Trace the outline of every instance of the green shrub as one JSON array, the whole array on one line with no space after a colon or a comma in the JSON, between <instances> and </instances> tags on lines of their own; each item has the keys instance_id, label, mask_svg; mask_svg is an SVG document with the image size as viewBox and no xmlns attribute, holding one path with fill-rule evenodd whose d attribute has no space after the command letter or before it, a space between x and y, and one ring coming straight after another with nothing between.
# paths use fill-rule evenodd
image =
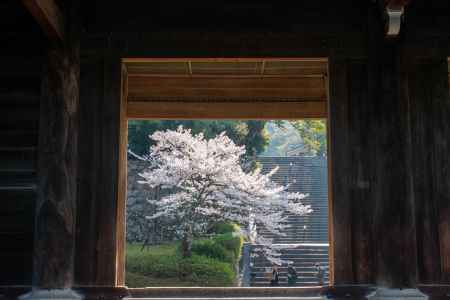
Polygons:
<instances>
[{"instance_id":1,"label":"green shrub","mask_svg":"<svg viewBox=\"0 0 450 300\"><path fill-rule=\"evenodd\" d=\"M135 273L129 272L127 271L125 275L126 285L129 287L147 287L152 286L152 283L150 279L146 276Z\"/></svg>"},{"instance_id":2,"label":"green shrub","mask_svg":"<svg viewBox=\"0 0 450 300\"><path fill-rule=\"evenodd\" d=\"M157 286L232 286L235 281L235 265L239 257L242 246L242 238L233 235L233 233L218 234L212 238L208 239L195 240L193 243L193 255L189 258L182 258L180 252L179 243L173 243L148 247L142 250L142 246L137 244L127 244L126 253L126 284L130 287Z\"/></svg>"},{"instance_id":3,"label":"green shrub","mask_svg":"<svg viewBox=\"0 0 450 300\"><path fill-rule=\"evenodd\" d=\"M141 250L141 245L127 245L126 254L126 270L129 272L144 275L150 275L160 277L176 277L178 273L178 267L179 257L176 244L169 244L167 245L162 245L154 246Z\"/></svg>"},{"instance_id":4,"label":"green shrub","mask_svg":"<svg viewBox=\"0 0 450 300\"><path fill-rule=\"evenodd\" d=\"M204 239L198 240L193 242L192 248L192 252L198 255L202 255L207 257L216 259L222 261L229 262L233 263L233 258L229 251L219 243L212 239Z\"/></svg>"},{"instance_id":5,"label":"green shrub","mask_svg":"<svg viewBox=\"0 0 450 300\"><path fill-rule=\"evenodd\" d=\"M239 258L241 254L243 245L243 240L242 236L235 235L234 233L225 233L227 234L222 234L214 236L213 239L214 240L216 244L220 245L224 248L229 251L233 254L234 258L233 262L236 263Z\"/></svg>"},{"instance_id":6,"label":"green shrub","mask_svg":"<svg viewBox=\"0 0 450 300\"><path fill-rule=\"evenodd\" d=\"M229 286L233 284L235 279L235 275L231 264L203 256L193 255L192 257L183 259L180 262L180 274L186 278L183 279L207 286Z\"/></svg>"},{"instance_id":7,"label":"green shrub","mask_svg":"<svg viewBox=\"0 0 450 300\"><path fill-rule=\"evenodd\" d=\"M239 230L239 226L233 223L221 222L217 222L219 223L214 224L211 231L212 232L219 234L222 234L234 232L238 232Z\"/></svg>"}]
</instances>

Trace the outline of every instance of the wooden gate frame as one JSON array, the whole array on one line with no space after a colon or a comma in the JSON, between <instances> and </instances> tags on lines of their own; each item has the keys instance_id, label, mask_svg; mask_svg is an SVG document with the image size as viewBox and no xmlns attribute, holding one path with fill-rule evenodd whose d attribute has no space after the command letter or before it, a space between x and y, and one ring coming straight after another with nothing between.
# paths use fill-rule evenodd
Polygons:
<instances>
[{"instance_id":1,"label":"wooden gate frame","mask_svg":"<svg viewBox=\"0 0 450 300\"><path fill-rule=\"evenodd\" d=\"M123 58L122 63L120 113L120 144L119 152L117 210L116 237L116 284L121 287L125 282L125 255L126 233L126 219L125 215L127 194L127 170L128 120L133 119L267 119L302 119L306 118L327 120L327 139L328 145L330 140L329 119L327 115L329 104L329 94L328 65L324 80L326 96L323 103L289 101L285 102L267 101L260 102L250 101L229 102L221 101L202 102L180 101L158 101L135 103L128 101L130 79L125 65L130 62L173 61L187 60L223 62L229 61L244 62L253 61L262 58L197 58L193 59L149 58L135 58L129 59ZM328 214L330 283L333 284L333 216L331 166L331 153L328 146L328 198L329 203ZM269 60L299 60L303 58L269 58ZM328 62L328 58L313 58L315 59ZM256 110L254 104L258 105Z\"/></svg>"}]
</instances>

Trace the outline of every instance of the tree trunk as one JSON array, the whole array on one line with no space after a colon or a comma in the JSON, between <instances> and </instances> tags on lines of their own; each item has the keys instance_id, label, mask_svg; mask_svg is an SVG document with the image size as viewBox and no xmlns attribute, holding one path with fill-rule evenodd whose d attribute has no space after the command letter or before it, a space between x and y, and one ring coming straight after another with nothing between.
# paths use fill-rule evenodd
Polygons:
<instances>
[{"instance_id":1,"label":"tree trunk","mask_svg":"<svg viewBox=\"0 0 450 300\"><path fill-rule=\"evenodd\" d=\"M183 259L184 258L193 256L192 255L192 242L193 240L192 227L191 225L187 225L185 228L185 229L182 240L181 249Z\"/></svg>"}]
</instances>

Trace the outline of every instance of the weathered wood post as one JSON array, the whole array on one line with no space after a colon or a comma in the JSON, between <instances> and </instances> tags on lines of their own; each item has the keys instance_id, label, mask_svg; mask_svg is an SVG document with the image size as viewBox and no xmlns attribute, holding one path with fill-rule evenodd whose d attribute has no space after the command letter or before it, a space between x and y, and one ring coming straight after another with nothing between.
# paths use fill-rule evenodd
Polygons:
<instances>
[{"instance_id":1,"label":"weathered wood post","mask_svg":"<svg viewBox=\"0 0 450 300\"><path fill-rule=\"evenodd\" d=\"M41 89L38 160L38 197L36 205L34 251L33 289L31 293L21 297L28 299L81 299L79 295L71 290L74 280L74 263L76 216L78 120L80 59L77 26L74 26L79 16L75 14L66 16L64 40L49 40L47 59L44 65Z\"/></svg>"}]
</instances>

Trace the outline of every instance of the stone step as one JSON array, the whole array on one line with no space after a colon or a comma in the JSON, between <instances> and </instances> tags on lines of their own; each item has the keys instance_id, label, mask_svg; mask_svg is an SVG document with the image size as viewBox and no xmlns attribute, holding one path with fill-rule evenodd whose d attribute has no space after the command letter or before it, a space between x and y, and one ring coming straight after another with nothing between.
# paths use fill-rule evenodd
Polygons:
<instances>
[{"instance_id":1,"label":"stone step","mask_svg":"<svg viewBox=\"0 0 450 300\"><path fill-rule=\"evenodd\" d=\"M303 270L305 269L295 267L297 274L303 278L315 278L317 273L314 268L309 268L308 271ZM257 270L254 269L256 268L252 268L251 272L257 276L255 277L264 277L265 274L267 274L267 272L266 268L257 268ZM286 270L284 271L280 271L280 274L285 277L286 277L287 272Z\"/></svg>"},{"instance_id":2,"label":"stone step","mask_svg":"<svg viewBox=\"0 0 450 300\"><path fill-rule=\"evenodd\" d=\"M289 257L294 259L305 258L325 258L329 256L328 252L316 253L317 254L309 253L302 253L291 252L287 253L281 253L281 256L284 257ZM260 253L258 257L262 257L263 253Z\"/></svg>"},{"instance_id":3,"label":"stone step","mask_svg":"<svg viewBox=\"0 0 450 300\"><path fill-rule=\"evenodd\" d=\"M320 257L324 256L328 256L328 248L327 250L315 251L307 251L299 250L285 251L281 251L282 255L285 256L305 257L311 257L320 256Z\"/></svg>"},{"instance_id":4,"label":"stone step","mask_svg":"<svg viewBox=\"0 0 450 300\"><path fill-rule=\"evenodd\" d=\"M278 230L283 233L295 232L303 234L308 233L314 232L318 232L327 234L328 232L328 225L317 225L313 226L307 225L307 228L304 228L303 225L297 226L293 226L291 225L288 227ZM260 234L272 234L272 232L263 228L256 230Z\"/></svg>"},{"instance_id":5,"label":"stone step","mask_svg":"<svg viewBox=\"0 0 450 300\"><path fill-rule=\"evenodd\" d=\"M293 262L295 267L298 268L299 268L303 266L314 266L316 262L323 266L327 265L329 262L329 260L328 259L320 260L302 261L305 264L303 265L298 264L300 263L287 259L283 259L286 261L291 261ZM272 267L272 263L268 261L254 261L253 263L253 267L264 268L268 268Z\"/></svg>"},{"instance_id":6,"label":"stone step","mask_svg":"<svg viewBox=\"0 0 450 300\"><path fill-rule=\"evenodd\" d=\"M284 234L266 233L265 234L259 233L261 236L269 238L272 237L283 237L290 238L288 237L294 238L292 237L301 238L309 238L316 239L327 238L328 236L327 232L323 231L321 232L289 232Z\"/></svg>"},{"instance_id":7,"label":"stone step","mask_svg":"<svg viewBox=\"0 0 450 300\"><path fill-rule=\"evenodd\" d=\"M322 267L327 267L329 263L328 261L313 261L315 262L310 262L301 264L297 262L293 262L293 264L297 271L299 271L299 272L303 270L308 271L315 271L315 266L314 268L315 263L319 263ZM253 270L259 272L267 272L267 268L268 269L272 267L272 263L268 262L269 263L260 262L258 263L254 263L251 268ZM286 263L282 265L286 266L288 264Z\"/></svg>"},{"instance_id":8,"label":"stone step","mask_svg":"<svg viewBox=\"0 0 450 300\"><path fill-rule=\"evenodd\" d=\"M323 266L325 266L329 264L329 258L313 259L310 260L306 259L287 259L283 257L281 258L288 261L293 262L296 267L308 267L312 266L316 263L318 263ZM256 258L251 261L253 267L270 267L273 265L266 258L262 257L260 258ZM287 266L287 263L285 263L281 266Z\"/></svg>"},{"instance_id":9,"label":"stone step","mask_svg":"<svg viewBox=\"0 0 450 300\"><path fill-rule=\"evenodd\" d=\"M281 224L286 227L283 229L298 229L305 230L303 226L306 226L306 231L307 229L316 228L328 228L328 223L322 222L313 223L305 220L305 221L285 222L281 222ZM256 230L259 231L268 231L262 226L261 226Z\"/></svg>"},{"instance_id":10,"label":"stone step","mask_svg":"<svg viewBox=\"0 0 450 300\"><path fill-rule=\"evenodd\" d=\"M309 256L304 256L300 254L299 255L291 254L281 254L281 257L284 258L288 258L300 260L305 260L324 259L328 259L329 256L328 253L324 253L323 255ZM258 254L255 258L261 259L263 256L263 254Z\"/></svg>"},{"instance_id":11,"label":"stone step","mask_svg":"<svg viewBox=\"0 0 450 300\"><path fill-rule=\"evenodd\" d=\"M309 233L295 232L291 232L283 235L279 235L271 233L265 234L259 234L262 236L267 238L288 239L295 239L302 240L306 239L319 240L328 239L328 234L324 233L325 232L317 233Z\"/></svg>"},{"instance_id":12,"label":"stone step","mask_svg":"<svg viewBox=\"0 0 450 300\"><path fill-rule=\"evenodd\" d=\"M291 243L296 241L298 242L293 244L304 243L323 243L328 242L328 237L322 237L324 238L316 237L307 238L309 237L302 238L300 237L276 237L270 238L272 237L267 237L265 238L270 239L272 240L272 244L283 244L283 240L289 241Z\"/></svg>"},{"instance_id":13,"label":"stone step","mask_svg":"<svg viewBox=\"0 0 450 300\"><path fill-rule=\"evenodd\" d=\"M293 261L316 260L328 260L328 254L317 255L313 255L305 256L302 254L293 254L291 255L282 255L281 258L283 259L287 259Z\"/></svg>"},{"instance_id":14,"label":"stone step","mask_svg":"<svg viewBox=\"0 0 450 300\"><path fill-rule=\"evenodd\" d=\"M312 243L318 242L316 243L328 241L328 239L289 239L273 239L273 244L295 244L307 242Z\"/></svg>"},{"instance_id":15,"label":"stone step","mask_svg":"<svg viewBox=\"0 0 450 300\"><path fill-rule=\"evenodd\" d=\"M323 240L305 239L274 239L271 241L275 244L284 244L288 245L291 244L293 245L304 242L308 242L312 243L317 242L324 242L328 240L322 239Z\"/></svg>"},{"instance_id":16,"label":"stone step","mask_svg":"<svg viewBox=\"0 0 450 300\"><path fill-rule=\"evenodd\" d=\"M313 271L307 272L301 272L297 271L299 281L300 280L304 280L316 278L316 276L317 272L311 272ZM266 271L262 272L256 272L252 270L252 273L255 274L254 278L262 278L266 277L269 272ZM283 279L287 279L287 273L286 271L284 272L279 272L279 276L280 280ZM328 277L328 272L327 275L324 277Z\"/></svg>"},{"instance_id":17,"label":"stone step","mask_svg":"<svg viewBox=\"0 0 450 300\"><path fill-rule=\"evenodd\" d=\"M292 260L296 269L300 268L304 270L314 269L315 271L315 266L314 268L315 263L307 262L309 261L297 260ZM253 262L252 268L254 269L256 268L265 269L269 266L262 265L268 261L259 261L257 262L253 261L252 264ZM324 261L319 262L321 266L328 266L329 262L328 260ZM286 270L287 266L287 264L282 264L284 265L279 266L280 270Z\"/></svg>"},{"instance_id":18,"label":"stone step","mask_svg":"<svg viewBox=\"0 0 450 300\"><path fill-rule=\"evenodd\" d=\"M291 251L293 252L283 253L282 253L281 257L300 258L319 258L328 257L329 253L324 251L322 252L315 252L317 253L311 252L297 252Z\"/></svg>"},{"instance_id":19,"label":"stone step","mask_svg":"<svg viewBox=\"0 0 450 300\"><path fill-rule=\"evenodd\" d=\"M275 233L268 231L262 232L258 232L258 234L267 237L271 236L284 237L294 236L303 237L309 237L317 239L325 236L327 238L328 234L327 230L323 229L319 229L303 230L298 229L296 230L284 230L279 234L280 233Z\"/></svg>"},{"instance_id":20,"label":"stone step","mask_svg":"<svg viewBox=\"0 0 450 300\"><path fill-rule=\"evenodd\" d=\"M308 240L306 239L315 240L328 240L328 235L324 233L318 234L308 234L299 233L295 234L287 235L286 236L271 234L262 234L261 236L268 238L287 239Z\"/></svg>"},{"instance_id":21,"label":"stone step","mask_svg":"<svg viewBox=\"0 0 450 300\"><path fill-rule=\"evenodd\" d=\"M318 280L316 277L312 276L310 277L304 278L300 278L300 276L297 280L297 283L303 283L314 282L318 282ZM255 277L252 282L256 283L257 282L268 282L270 278L266 277L262 276L263 277ZM283 277L279 276L279 281L280 283L287 282L287 277ZM329 279L330 278L326 277L325 276L324 281L328 281Z\"/></svg>"},{"instance_id":22,"label":"stone step","mask_svg":"<svg viewBox=\"0 0 450 300\"><path fill-rule=\"evenodd\" d=\"M281 233L277 233L266 230L263 230L257 231L257 233L264 236L268 235L272 235L283 236L284 233L287 236L291 234L310 236L313 237L328 236L328 232L327 228L316 228L312 227L305 230L306 229L300 228L288 228L279 230L280 232Z\"/></svg>"},{"instance_id":23,"label":"stone step","mask_svg":"<svg viewBox=\"0 0 450 300\"><path fill-rule=\"evenodd\" d=\"M329 262L328 260L313 260L311 261L302 261L303 265L302 266L299 262L295 262L294 265L297 268L299 268L303 266L312 266L316 263L318 263L322 266L327 266ZM272 267L272 263L268 261L260 261L256 262L253 262L253 267L264 268L268 268ZM288 264L283 264L286 265Z\"/></svg>"},{"instance_id":24,"label":"stone step","mask_svg":"<svg viewBox=\"0 0 450 300\"><path fill-rule=\"evenodd\" d=\"M307 282L297 283L293 286L298 287L319 287L318 282L319 281L315 281L311 282ZM251 283L252 287L260 287L269 286L270 284L269 280L265 282L253 282ZM288 286L286 281L286 283L283 283L285 282L279 284L279 287ZM326 286L330 283L324 281L324 286ZM322 297L321 299L323 299Z\"/></svg>"},{"instance_id":25,"label":"stone step","mask_svg":"<svg viewBox=\"0 0 450 300\"><path fill-rule=\"evenodd\" d=\"M258 234L265 237L273 237L271 236L278 237L287 237L291 236L302 237L309 237L314 239L318 239L324 237L328 237L328 234L326 230L322 230L314 232L308 231L302 231L298 230L297 232L293 231L285 233L285 234L286 235L269 232L263 233L259 232Z\"/></svg>"},{"instance_id":26,"label":"stone step","mask_svg":"<svg viewBox=\"0 0 450 300\"><path fill-rule=\"evenodd\" d=\"M281 251L282 253L287 252L298 251L311 252L328 251L329 247L328 245L324 246L302 246L302 244L300 244L294 248L282 248ZM260 247L257 245L253 245L253 249ZM278 244L274 244L272 245L276 245Z\"/></svg>"},{"instance_id":27,"label":"stone step","mask_svg":"<svg viewBox=\"0 0 450 300\"><path fill-rule=\"evenodd\" d=\"M126 297L122 299L130 300L134 299L147 300L193 300L197 299L206 300L316 300L323 299L319 296L315 297L309 296L311 297L179 297L175 298L163 297L148 297L142 298Z\"/></svg>"},{"instance_id":28,"label":"stone step","mask_svg":"<svg viewBox=\"0 0 450 300\"><path fill-rule=\"evenodd\" d=\"M314 241L318 243L327 243L328 241L328 235L316 236L310 235L312 236L307 236L307 235L303 237L303 234L299 234L297 235L293 234L290 238L290 236L282 236L284 237L277 236L273 236L261 235L269 239L275 239L280 240L284 239L289 240L299 240L299 243L307 243L311 241ZM273 242L273 244L283 244L280 242Z\"/></svg>"},{"instance_id":29,"label":"stone step","mask_svg":"<svg viewBox=\"0 0 450 300\"><path fill-rule=\"evenodd\" d=\"M306 274L310 272L315 273L316 271L315 265L313 264L300 261L295 261L294 259L294 266L296 270L300 270ZM256 264L253 264L251 267L253 271L258 272L265 272L272 267L268 267ZM283 265L278 267L279 272L282 273L287 273L287 264L283 264ZM320 265L322 265L322 267L328 267L328 263L325 263Z\"/></svg>"},{"instance_id":30,"label":"stone step","mask_svg":"<svg viewBox=\"0 0 450 300\"><path fill-rule=\"evenodd\" d=\"M294 287L286 289L280 289L276 287L270 287L266 284L261 284L261 287L168 287L132 288L128 289L132 299L164 299L164 300L180 298L184 299L213 299L217 298L222 299L228 298L241 299L257 298L262 300L280 298L291 300L288 298L297 298L308 299L304 297L314 297L320 294L322 288L318 287L310 287L302 288Z\"/></svg>"},{"instance_id":31,"label":"stone step","mask_svg":"<svg viewBox=\"0 0 450 300\"><path fill-rule=\"evenodd\" d=\"M311 228L328 228L328 223L326 222L317 222L313 223L309 221L305 220L306 221L297 221L293 222L289 221L285 222L281 222L282 225L287 227L284 229L289 229L296 228L304 230L303 229L305 225L306 227L306 229ZM257 228L258 231L262 230L266 230L262 225Z\"/></svg>"}]
</instances>

